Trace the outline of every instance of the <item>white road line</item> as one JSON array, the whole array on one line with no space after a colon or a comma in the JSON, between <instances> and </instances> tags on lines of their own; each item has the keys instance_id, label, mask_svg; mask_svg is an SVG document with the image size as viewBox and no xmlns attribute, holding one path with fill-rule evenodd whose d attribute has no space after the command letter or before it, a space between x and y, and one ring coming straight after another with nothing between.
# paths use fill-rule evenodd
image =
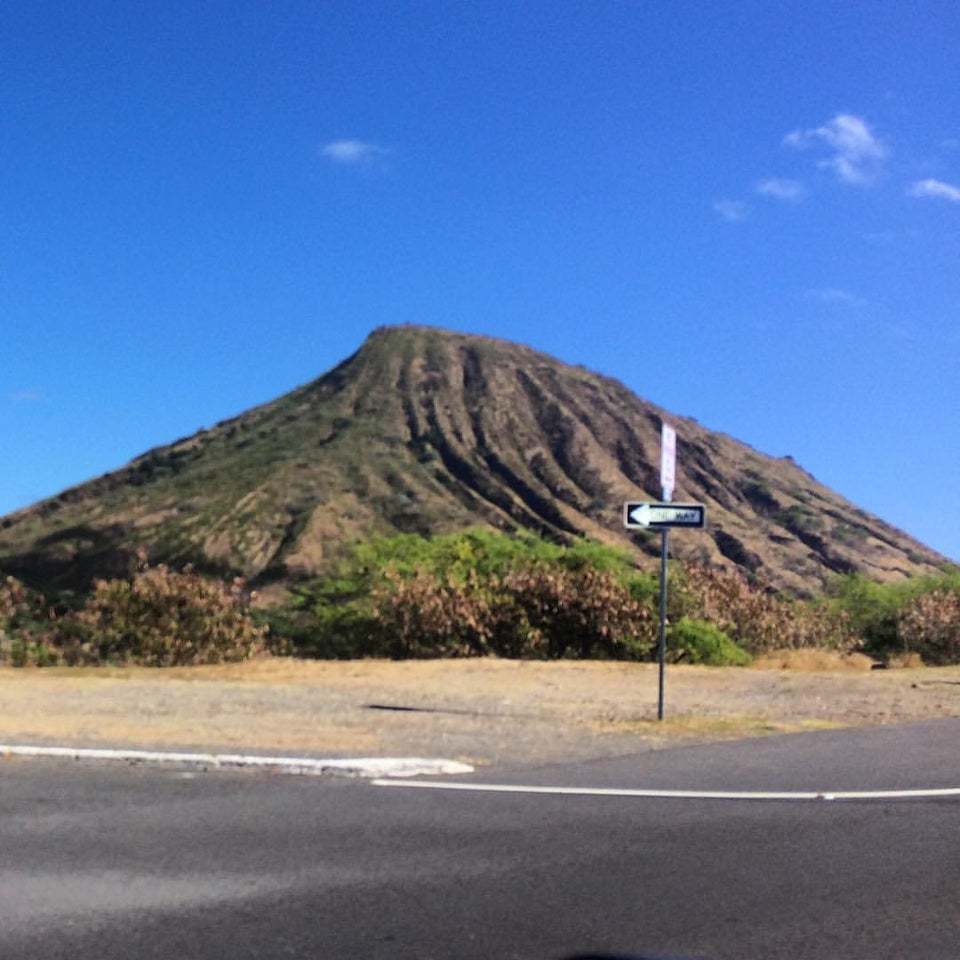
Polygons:
<instances>
[{"instance_id":1,"label":"white road line","mask_svg":"<svg viewBox=\"0 0 960 960\"><path fill-rule=\"evenodd\" d=\"M703 800L822 801L914 799L931 798L960 797L960 788L944 788L901 790L862 791L716 791L533 786L525 785L470 783L393 779L376 779L371 782L376 786L488 793L571 796Z\"/></svg>"},{"instance_id":2,"label":"white road line","mask_svg":"<svg viewBox=\"0 0 960 960\"><path fill-rule=\"evenodd\" d=\"M56 758L77 760L115 761L137 764L160 764L222 769L233 768L259 769L279 773L309 775L338 774L344 776L369 778L409 777L421 775L461 775L473 772L473 766L451 760L420 758L340 758L324 759L297 757L277 757L231 754L213 754L115 749L60 747L46 747L0 744L0 758Z\"/></svg>"}]
</instances>

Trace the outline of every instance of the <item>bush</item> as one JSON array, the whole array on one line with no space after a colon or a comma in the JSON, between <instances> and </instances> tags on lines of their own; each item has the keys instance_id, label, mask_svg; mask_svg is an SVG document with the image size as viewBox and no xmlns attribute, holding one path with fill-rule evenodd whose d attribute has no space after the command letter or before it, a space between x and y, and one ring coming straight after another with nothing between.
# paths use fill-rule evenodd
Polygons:
<instances>
[{"instance_id":1,"label":"bush","mask_svg":"<svg viewBox=\"0 0 960 960\"><path fill-rule=\"evenodd\" d=\"M40 667L54 666L60 663L60 653L46 638L37 640L27 637L18 637L9 643L9 659L12 666L17 667L35 666Z\"/></svg>"},{"instance_id":2,"label":"bush","mask_svg":"<svg viewBox=\"0 0 960 960\"><path fill-rule=\"evenodd\" d=\"M119 662L155 666L206 664L243 660L261 647L267 628L256 625L248 613L248 600L242 579L235 579L228 583L206 579L189 570L178 574L161 565L141 572L126 580L97 580L92 594L78 612L64 616L54 624L53 645L59 648L65 663Z\"/></svg>"},{"instance_id":3,"label":"bush","mask_svg":"<svg viewBox=\"0 0 960 960\"><path fill-rule=\"evenodd\" d=\"M46 636L51 616L41 596L27 589L23 583L10 576L0 577L0 662L8 661L15 666L48 666L58 662L59 655Z\"/></svg>"},{"instance_id":4,"label":"bush","mask_svg":"<svg viewBox=\"0 0 960 960\"><path fill-rule=\"evenodd\" d=\"M650 609L633 598L629 589L611 573L586 566L578 570L535 568L513 572L504 580L505 603L513 604L514 642L524 640L529 652L551 657L639 659L649 655L655 642L656 626Z\"/></svg>"},{"instance_id":5,"label":"bush","mask_svg":"<svg viewBox=\"0 0 960 960\"><path fill-rule=\"evenodd\" d=\"M629 590L611 574L586 568L577 571L554 566L536 566L512 571L505 577L471 575L462 581L421 571L408 578L394 570L388 571L386 583L373 592L368 644L393 657L494 655L517 658L639 658L651 652L654 632L650 611L632 599Z\"/></svg>"},{"instance_id":6,"label":"bush","mask_svg":"<svg viewBox=\"0 0 960 960\"><path fill-rule=\"evenodd\" d=\"M861 640L866 651L876 656L885 657L902 648L898 630L899 611L908 603L911 595L917 588L917 581L891 584L876 583L859 574L851 574L836 579L829 585L828 594L835 609L843 611L849 619L851 629Z\"/></svg>"},{"instance_id":7,"label":"bush","mask_svg":"<svg viewBox=\"0 0 960 960\"><path fill-rule=\"evenodd\" d=\"M463 583L471 576L505 578L511 571L536 566L558 567L573 571L591 569L627 578L635 574L630 556L623 551L588 540L581 540L570 546L563 546L546 541L530 533L508 535L485 529L471 529L459 533L439 535L429 538L411 534L375 538L355 544L352 554L336 575L343 587L352 586L355 592L366 592L383 578L389 569L403 578L425 573Z\"/></svg>"},{"instance_id":8,"label":"bush","mask_svg":"<svg viewBox=\"0 0 960 960\"><path fill-rule=\"evenodd\" d=\"M830 603L849 617L851 628L862 639L865 651L874 656L889 660L900 658L908 651L919 652L928 663L960 662L960 651L951 637L955 622L954 605L960 595L960 572L955 568L941 574L880 585L857 574L839 578L829 586Z\"/></svg>"},{"instance_id":9,"label":"bush","mask_svg":"<svg viewBox=\"0 0 960 960\"><path fill-rule=\"evenodd\" d=\"M712 666L744 666L751 661L751 656L714 624L685 617L670 626L666 653L671 661Z\"/></svg>"},{"instance_id":10,"label":"bush","mask_svg":"<svg viewBox=\"0 0 960 960\"><path fill-rule=\"evenodd\" d=\"M927 665L948 665L960 662L960 594L941 587L913 598L900 612L897 621L899 635L905 652L918 654Z\"/></svg>"},{"instance_id":11,"label":"bush","mask_svg":"<svg viewBox=\"0 0 960 960\"><path fill-rule=\"evenodd\" d=\"M28 603L28 592L23 583L11 576L5 576L0 579L0 625L24 610Z\"/></svg>"},{"instance_id":12,"label":"bush","mask_svg":"<svg viewBox=\"0 0 960 960\"><path fill-rule=\"evenodd\" d=\"M492 655L513 657L596 656L640 658L649 652L652 634L649 598L655 594L656 577L634 571L625 553L587 540L566 548L529 535L511 536L482 529L428 538L412 535L379 538L359 543L333 576L298 589L289 615L272 618L299 654L324 657L369 656L402 657Z\"/></svg>"},{"instance_id":13,"label":"bush","mask_svg":"<svg viewBox=\"0 0 960 960\"><path fill-rule=\"evenodd\" d=\"M372 631L377 634L377 644L386 654L394 658L483 655L493 652L491 641L499 625L490 592L482 587L476 575L461 583L449 576L443 579L423 571L404 577L394 570L388 570L386 583L373 594Z\"/></svg>"},{"instance_id":14,"label":"bush","mask_svg":"<svg viewBox=\"0 0 960 960\"><path fill-rule=\"evenodd\" d=\"M699 566L688 566L680 578L675 603L681 616L713 623L739 646L753 656L774 650L814 647L847 653L859 648L860 642L851 627L849 614L829 605L798 601L779 596L770 588L748 582L740 573Z\"/></svg>"}]
</instances>

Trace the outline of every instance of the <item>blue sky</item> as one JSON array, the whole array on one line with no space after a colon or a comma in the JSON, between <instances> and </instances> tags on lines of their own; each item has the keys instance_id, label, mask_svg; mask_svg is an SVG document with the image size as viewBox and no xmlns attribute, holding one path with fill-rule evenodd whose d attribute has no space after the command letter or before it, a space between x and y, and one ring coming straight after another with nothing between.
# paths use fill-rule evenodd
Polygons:
<instances>
[{"instance_id":1,"label":"blue sky","mask_svg":"<svg viewBox=\"0 0 960 960\"><path fill-rule=\"evenodd\" d=\"M377 325L416 322L514 339L621 380L643 397L775 456L791 455L821 482L958 561L960 553L960 4L931 2L607 2L392 2L7 0L0 10L0 515L12 511L314 379L353 351Z\"/></svg>"}]
</instances>

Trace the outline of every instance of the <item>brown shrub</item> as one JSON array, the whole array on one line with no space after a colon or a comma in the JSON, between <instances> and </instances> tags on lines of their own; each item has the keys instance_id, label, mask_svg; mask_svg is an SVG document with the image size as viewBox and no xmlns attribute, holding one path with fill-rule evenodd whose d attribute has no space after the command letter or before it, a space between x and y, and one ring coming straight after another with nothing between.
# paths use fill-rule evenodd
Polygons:
<instances>
[{"instance_id":1,"label":"brown shrub","mask_svg":"<svg viewBox=\"0 0 960 960\"><path fill-rule=\"evenodd\" d=\"M248 596L241 578L226 582L207 579L189 570L177 574L163 565L142 571L129 579L96 581L93 592L80 611L55 621L52 640L66 662L125 662L153 666L205 664L244 660L261 647L266 628L256 626L248 613Z\"/></svg>"},{"instance_id":2,"label":"brown shrub","mask_svg":"<svg viewBox=\"0 0 960 960\"><path fill-rule=\"evenodd\" d=\"M655 642L656 625L648 608L632 597L629 590L610 573L585 567L577 570L537 568L512 572L504 579L504 589L517 608L516 620L521 627L529 630L529 643L534 640L534 653L554 657L634 659L647 655Z\"/></svg>"},{"instance_id":3,"label":"brown shrub","mask_svg":"<svg viewBox=\"0 0 960 960\"><path fill-rule=\"evenodd\" d=\"M11 576L5 576L0 581L0 621L4 621L24 610L28 602L28 592L23 583Z\"/></svg>"},{"instance_id":4,"label":"brown shrub","mask_svg":"<svg viewBox=\"0 0 960 960\"><path fill-rule=\"evenodd\" d=\"M650 613L612 574L588 568L573 570L551 567L515 569L503 577L480 577L472 572L464 581L419 571L412 577L388 570L385 585L374 592L374 616L380 648L395 657L496 655L515 658L572 657L638 658L650 652L656 631Z\"/></svg>"},{"instance_id":5,"label":"brown shrub","mask_svg":"<svg viewBox=\"0 0 960 960\"><path fill-rule=\"evenodd\" d=\"M939 588L915 597L900 611L897 624L898 634L904 645L905 652L918 654L925 663L933 665L948 665L960 662L960 594L948 589Z\"/></svg>"},{"instance_id":6,"label":"brown shrub","mask_svg":"<svg viewBox=\"0 0 960 960\"><path fill-rule=\"evenodd\" d=\"M396 658L481 655L490 652L489 642L495 627L492 606L485 591L479 589L475 576L463 583L420 571L412 577L403 577L394 570L387 570L385 584L374 592L374 621L386 652Z\"/></svg>"},{"instance_id":7,"label":"brown shrub","mask_svg":"<svg viewBox=\"0 0 960 960\"><path fill-rule=\"evenodd\" d=\"M711 622L752 655L783 649L819 648L850 652L860 645L851 628L848 614L827 607L782 598L762 584L751 584L739 573L714 568L692 565L687 567L679 587L679 604L684 615Z\"/></svg>"}]
</instances>

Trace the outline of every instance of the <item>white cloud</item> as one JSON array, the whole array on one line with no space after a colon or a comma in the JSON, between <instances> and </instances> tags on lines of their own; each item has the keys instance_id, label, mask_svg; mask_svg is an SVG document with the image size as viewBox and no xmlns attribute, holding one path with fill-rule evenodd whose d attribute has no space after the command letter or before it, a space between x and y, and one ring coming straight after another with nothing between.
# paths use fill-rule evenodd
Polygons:
<instances>
[{"instance_id":1,"label":"white cloud","mask_svg":"<svg viewBox=\"0 0 960 960\"><path fill-rule=\"evenodd\" d=\"M818 163L819 167L833 170L837 177L846 183L861 184L869 182L879 163L888 153L886 146L873 134L869 126L862 118L848 114L840 114L819 128L792 131L784 139L784 144L799 149L826 145L833 153L831 157Z\"/></svg>"},{"instance_id":2,"label":"white cloud","mask_svg":"<svg viewBox=\"0 0 960 960\"><path fill-rule=\"evenodd\" d=\"M714 202L712 206L715 212L725 220L729 222L739 222L744 220L747 216L749 209L748 205L744 202L727 199L721 199Z\"/></svg>"},{"instance_id":3,"label":"white cloud","mask_svg":"<svg viewBox=\"0 0 960 960\"><path fill-rule=\"evenodd\" d=\"M796 180L779 178L767 178L756 185L756 192L762 195L785 201L798 201L806 195L806 191L802 183Z\"/></svg>"},{"instance_id":4,"label":"white cloud","mask_svg":"<svg viewBox=\"0 0 960 960\"><path fill-rule=\"evenodd\" d=\"M357 140L348 140L331 141L321 147L321 155L335 163L346 165L352 165L367 164L389 153L386 149L376 144Z\"/></svg>"},{"instance_id":5,"label":"white cloud","mask_svg":"<svg viewBox=\"0 0 960 960\"><path fill-rule=\"evenodd\" d=\"M20 403L38 403L46 400L46 394L40 391L25 389L16 391L11 395L11 399Z\"/></svg>"},{"instance_id":6,"label":"white cloud","mask_svg":"<svg viewBox=\"0 0 960 960\"><path fill-rule=\"evenodd\" d=\"M912 329L904 324L891 324L886 325L887 333L890 339L898 341L911 341L915 338Z\"/></svg>"},{"instance_id":7,"label":"white cloud","mask_svg":"<svg viewBox=\"0 0 960 960\"><path fill-rule=\"evenodd\" d=\"M848 291L838 288L817 288L806 291L806 295L809 299L826 304L854 308L860 308L868 305L866 300Z\"/></svg>"},{"instance_id":8,"label":"white cloud","mask_svg":"<svg viewBox=\"0 0 960 960\"><path fill-rule=\"evenodd\" d=\"M936 179L927 179L913 183L908 191L909 195L918 198L928 198L943 199L960 203L960 188Z\"/></svg>"}]
</instances>

